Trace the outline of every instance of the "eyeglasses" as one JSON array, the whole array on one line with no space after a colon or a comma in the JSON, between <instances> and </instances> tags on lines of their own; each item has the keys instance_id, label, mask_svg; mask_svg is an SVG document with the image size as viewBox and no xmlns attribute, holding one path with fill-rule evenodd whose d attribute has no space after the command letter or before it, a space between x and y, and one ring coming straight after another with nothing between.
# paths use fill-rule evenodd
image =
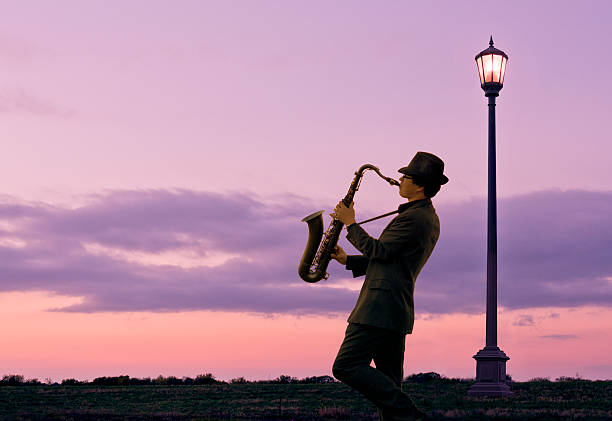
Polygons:
<instances>
[{"instance_id":1,"label":"eyeglasses","mask_svg":"<svg viewBox=\"0 0 612 421\"><path fill-rule=\"evenodd\" d=\"M403 174L400 178L400 182L403 178L404 179L412 180L412 176L404 175Z\"/></svg>"}]
</instances>

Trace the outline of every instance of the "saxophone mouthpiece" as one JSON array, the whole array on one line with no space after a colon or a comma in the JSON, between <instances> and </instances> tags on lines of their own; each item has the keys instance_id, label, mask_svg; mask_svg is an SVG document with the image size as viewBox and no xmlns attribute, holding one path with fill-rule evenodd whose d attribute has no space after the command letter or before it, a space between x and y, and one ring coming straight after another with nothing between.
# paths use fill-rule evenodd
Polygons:
<instances>
[{"instance_id":1,"label":"saxophone mouthpiece","mask_svg":"<svg viewBox=\"0 0 612 421\"><path fill-rule=\"evenodd\" d=\"M393 179L389 177L388 179L387 177L387 181L388 181L390 185L395 186L400 186L400 183L394 179Z\"/></svg>"}]
</instances>

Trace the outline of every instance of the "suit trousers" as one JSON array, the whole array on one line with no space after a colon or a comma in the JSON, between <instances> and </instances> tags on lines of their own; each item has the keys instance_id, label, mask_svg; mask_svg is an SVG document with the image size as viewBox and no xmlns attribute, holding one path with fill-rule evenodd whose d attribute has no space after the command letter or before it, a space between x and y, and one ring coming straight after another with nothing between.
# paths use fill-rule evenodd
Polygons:
<instances>
[{"instance_id":1,"label":"suit trousers","mask_svg":"<svg viewBox=\"0 0 612 421\"><path fill-rule=\"evenodd\" d=\"M378 327L354 323L349 323L346 331L344 340L339 350L332 369L334 376L339 380L355 389L376 405L381 420L411 419L419 411L410 397L400 389L403 376L403 365L405 346L405 334L395 331ZM376 368L369 366L373 359Z\"/></svg>"}]
</instances>

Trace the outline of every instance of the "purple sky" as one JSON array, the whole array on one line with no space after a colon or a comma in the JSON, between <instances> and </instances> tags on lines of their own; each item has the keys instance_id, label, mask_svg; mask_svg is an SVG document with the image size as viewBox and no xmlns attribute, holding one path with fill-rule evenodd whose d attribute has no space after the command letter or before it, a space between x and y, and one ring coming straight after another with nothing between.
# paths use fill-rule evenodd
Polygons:
<instances>
[{"instance_id":1,"label":"purple sky","mask_svg":"<svg viewBox=\"0 0 612 421\"><path fill-rule=\"evenodd\" d=\"M486 194L486 101L479 87L474 55L488 46L489 34L509 56L507 77L497 106L499 194L503 196L553 188L599 190L609 189L608 157L611 148L606 123L611 108L610 55L605 53L606 41L611 38L609 2L514 2L483 7L481 2L390 2L383 6L375 2L168 2L138 1L123 3L73 1L50 4L35 2L6 3L3 8L7 20L0 31L0 57L4 65L0 85L0 108L3 124L4 153L0 172L6 193L23 198L75 202L75 195L107 189L180 188L220 192L234 190L273 194L289 192L333 202L347 187L353 170L370 161L389 173L406 164L416 150L429 150L444 157L451 182L438 200L453 201ZM362 202L372 205L384 199L364 192Z\"/></svg>"},{"instance_id":2,"label":"purple sky","mask_svg":"<svg viewBox=\"0 0 612 421\"><path fill-rule=\"evenodd\" d=\"M522 312L508 323L525 331L567 309L580 312L580 323L592 316L585 308L612 308L612 181L609 170L612 147L608 125L612 108L612 57L609 53L611 1L419 2L135 1L2 2L4 22L0 30L0 111L2 151L0 158L0 291L48 291L81 299L78 303L54 307L56 317L108 312L213 310L261 315L320 315L345 317L355 302L360 283L334 264L330 281L312 286L298 279L297 267L308 233L300 218L322 208L329 212L345 194L355 170L368 161L393 178L419 149L444 158L449 181L434 200L442 224L440 241L417 283L416 308L427 317L482 314L484 307L487 165L487 105L479 83L474 56L488 46L489 35L509 57L505 85L497 101L497 126L499 237L499 307ZM397 208L402 198L374 174L366 174L355 200L359 220ZM575 323L570 331L543 330L534 335L542 341L605 337L609 332L583 333ZM368 225L369 233L377 236L385 222ZM594 361L612 373L609 360Z\"/></svg>"}]
</instances>

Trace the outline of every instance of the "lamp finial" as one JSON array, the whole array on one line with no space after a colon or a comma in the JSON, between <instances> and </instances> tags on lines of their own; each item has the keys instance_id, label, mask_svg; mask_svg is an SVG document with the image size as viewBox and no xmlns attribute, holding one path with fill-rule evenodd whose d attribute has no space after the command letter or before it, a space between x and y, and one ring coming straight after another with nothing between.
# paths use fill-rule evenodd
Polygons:
<instances>
[{"instance_id":1,"label":"lamp finial","mask_svg":"<svg viewBox=\"0 0 612 421\"><path fill-rule=\"evenodd\" d=\"M489 46L492 47L493 47L493 41L492 36L491 34Z\"/></svg>"}]
</instances>

